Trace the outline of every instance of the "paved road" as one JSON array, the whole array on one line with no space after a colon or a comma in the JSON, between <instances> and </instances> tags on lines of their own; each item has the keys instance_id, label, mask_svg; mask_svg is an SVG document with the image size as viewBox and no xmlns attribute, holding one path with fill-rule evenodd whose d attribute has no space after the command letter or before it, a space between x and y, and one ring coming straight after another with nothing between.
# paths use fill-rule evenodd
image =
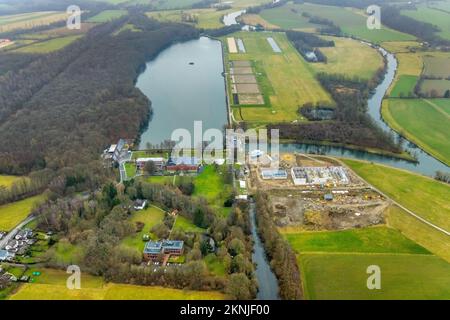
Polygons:
<instances>
[{"instance_id":1,"label":"paved road","mask_svg":"<svg viewBox=\"0 0 450 320\"><path fill-rule=\"evenodd\" d=\"M18 232L27 224L35 219L36 219L36 217L31 215L31 216L28 217L20 223L12 230L1 240L0 241L0 249L2 249L6 246L9 241L13 239Z\"/></svg>"}]
</instances>

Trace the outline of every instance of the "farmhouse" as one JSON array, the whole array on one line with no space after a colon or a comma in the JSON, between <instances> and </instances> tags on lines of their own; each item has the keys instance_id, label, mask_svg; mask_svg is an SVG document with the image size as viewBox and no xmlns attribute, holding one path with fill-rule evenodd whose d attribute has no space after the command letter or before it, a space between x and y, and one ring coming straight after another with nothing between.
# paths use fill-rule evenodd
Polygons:
<instances>
[{"instance_id":1,"label":"farmhouse","mask_svg":"<svg viewBox=\"0 0 450 320\"><path fill-rule=\"evenodd\" d=\"M184 241L176 240L164 240L162 241L150 241L146 243L143 254L145 261L154 261L158 259L162 254L175 255L182 255L184 246Z\"/></svg>"},{"instance_id":2,"label":"farmhouse","mask_svg":"<svg viewBox=\"0 0 450 320\"><path fill-rule=\"evenodd\" d=\"M143 170L147 162L152 161L155 165L158 170L162 170L164 168L165 164L165 159L161 157L151 157L147 158L139 158L136 160L136 164L137 168Z\"/></svg>"}]
</instances>

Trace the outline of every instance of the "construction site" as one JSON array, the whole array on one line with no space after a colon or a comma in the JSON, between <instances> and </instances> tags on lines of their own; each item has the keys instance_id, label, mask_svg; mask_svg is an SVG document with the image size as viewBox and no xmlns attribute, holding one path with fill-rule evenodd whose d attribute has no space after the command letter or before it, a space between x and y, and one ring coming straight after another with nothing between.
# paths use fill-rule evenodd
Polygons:
<instances>
[{"instance_id":1,"label":"construction site","mask_svg":"<svg viewBox=\"0 0 450 320\"><path fill-rule=\"evenodd\" d=\"M248 185L249 191L262 190L268 194L275 224L279 227L293 227L308 230L340 230L380 224L385 222L383 211L389 206L389 201L368 185L351 170L335 159L322 156L313 156L302 154L280 154L279 169L272 168L267 163L249 165Z\"/></svg>"}]
</instances>

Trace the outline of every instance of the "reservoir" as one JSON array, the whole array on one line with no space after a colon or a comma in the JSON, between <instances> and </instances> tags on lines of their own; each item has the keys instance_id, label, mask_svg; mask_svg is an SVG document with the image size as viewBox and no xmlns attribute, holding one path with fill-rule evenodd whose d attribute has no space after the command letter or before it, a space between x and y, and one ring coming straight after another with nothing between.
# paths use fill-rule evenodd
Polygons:
<instances>
[{"instance_id":1,"label":"reservoir","mask_svg":"<svg viewBox=\"0 0 450 320\"><path fill-rule=\"evenodd\" d=\"M148 127L142 134L139 149L145 149L147 143L158 144L171 138L172 132L176 129L181 128L189 130L193 137L193 123L198 120L203 122L203 131L210 128L222 129L227 122L226 96L224 86L222 51L221 42L205 37L194 40L175 44L163 51L153 60L147 63L144 71L139 75L136 85L152 102L153 115L149 122Z\"/></svg>"}]
</instances>

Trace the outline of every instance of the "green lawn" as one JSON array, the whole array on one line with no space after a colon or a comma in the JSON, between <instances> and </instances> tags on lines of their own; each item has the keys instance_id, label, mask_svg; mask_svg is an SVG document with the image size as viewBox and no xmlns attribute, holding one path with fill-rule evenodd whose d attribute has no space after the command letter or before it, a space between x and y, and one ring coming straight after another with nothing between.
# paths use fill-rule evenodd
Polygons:
<instances>
[{"instance_id":1,"label":"green lawn","mask_svg":"<svg viewBox=\"0 0 450 320\"><path fill-rule=\"evenodd\" d=\"M156 11L148 12L147 15L160 21L181 22L188 23L183 21L182 17L184 14L188 14L192 16L197 18L198 21L195 23L189 23L187 24L194 25L198 28L210 29L219 28L223 27L222 19L223 15L224 15L235 10L234 9L217 11L216 9L208 8L203 9L178 10L160 11Z\"/></svg>"},{"instance_id":2,"label":"green lawn","mask_svg":"<svg viewBox=\"0 0 450 320\"><path fill-rule=\"evenodd\" d=\"M378 300L385 299L450 299L450 264L438 257L430 255L390 254L303 254L298 258L302 275L306 298L313 299L374 299ZM381 273L381 290L369 290L366 285L369 275L366 271L369 265L376 265L380 267Z\"/></svg>"},{"instance_id":3,"label":"green lawn","mask_svg":"<svg viewBox=\"0 0 450 320\"><path fill-rule=\"evenodd\" d=\"M103 23L104 22L110 21L121 17L127 14L127 10L106 10L88 19L87 22Z\"/></svg>"},{"instance_id":4,"label":"green lawn","mask_svg":"<svg viewBox=\"0 0 450 320\"><path fill-rule=\"evenodd\" d=\"M83 255L83 251L81 247L76 245L71 244L67 239L61 239L52 247L54 259L60 263L68 265L73 264L77 264Z\"/></svg>"},{"instance_id":5,"label":"green lawn","mask_svg":"<svg viewBox=\"0 0 450 320\"><path fill-rule=\"evenodd\" d=\"M407 97L413 95L415 86L418 80L418 76L408 75L400 75L393 88L390 94L391 97Z\"/></svg>"},{"instance_id":6,"label":"green lawn","mask_svg":"<svg viewBox=\"0 0 450 320\"><path fill-rule=\"evenodd\" d=\"M314 103L323 102L329 104L333 103L329 93L325 91L316 78L311 66L303 59L288 40L284 33L241 32L230 35L243 40L247 53L226 54L226 60L244 60L253 61L256 77L266 105L256 106L245 106L232 108L236 120L244 120L255 126L276 122L299 120L298 107L308 102ZM267 41L267 37L272 37L281 49L282 53L274 53L271 47ZM229 97L232 102L230 85ZM226 38L222 39L226 46Z\"/></svg>"},{"instance_id":7,"label":"green lawn","mask_svg":"<svg viewBox=\"0 0 450 320\"><path fill-rule=\"evenodd\" d=\"M310 232L294 233L288 233L283 235L297 253L316 252L347 252L352 253L356 252L365 253L410 253L429 254L427 250L408 239L395 229L384 227L370 227L372 228L357 229L341 231Z\"/></svg>"},{"instance_id":8,"label":"green lawn","mask_svg":"<svg viewBox=\"0 0 450 320\"><path fill-rule=\"evenodd\" d=\"M32 197L19 201L0 206L0 230L4 231L8 231L12 229L27 217L31 212L35 204L44 201L46 197L43 195L40 195Z\"/></svg>"},{"instance_id":9,"label":"green lawn","mask_svg":"<svg viewBox=\"0 0 450 320\"><path fill-rule=\"evenodd\" d=\"M137 172L137 168L135 163L130 162L126 162L124 165L127 178L129 179L134 178Z\"/></svg>"},{"instance_id":10,"label":"green lawn","mask_svg":"<svg viewBox=\"0 0 450 320\"><path fill-rule=\"evenodd\" d=\"M188 219L182 216L178 215L175 222L174 229L182 230L183 231L187 233L202 233L206 232L206 229L205 229L198 227L192 222Z\"/></svg>"},{"instance_id":11,"label":"green lawn","mask_svg":"<svg viewBox=\"0 0 450 320\"><path fill-rule=\"evenodd\" d=\"M344 162L359 175L364 179L410 210L427 220L447 230L450 230L450 185L438 182L433 179L403 170L396 169L386 166L360 161L345 159Z\"/></svg>"},{"instance_id":12,"label":"green lawn","mask_svg":"<svg viewBox=\"0 0 450 320\"><path fill-rule=\"evenodd\" d=\"M219 276L225 276L226 274L225 267L222 260L221 260L213 253L206 255L203 260L206 264L207 266L209 271L213 274Z\"/></svg>"},{"instance_id":13,"label":"green lawn","mask_svg":"<svg viewBox=\"0 0 450 320\"><path fill-rule=\"evenodd\" d=\"M221 213L225 215L229 213L229 208L224 208L223 205L226 199L231 195L232 191L232 186L224 183L223 178L221 174L221 168L223 167L218 167L216 172L214 165L208 165L204 167L203 172L198 175L194 180L195 189L194 190L193 196L200 196L206 199L210 205Z\"/></svg>"},{"instance_id":14,"label":"green lawn","mask_svg":"<svg viewBox=\"0 0 450 320\"><path fill-rule=\"evenodd\" d=\"M141 253L142 253L145 246L145 241L143 241L143 237L145 234L152 235L150 229L154 226L162 222L165 215L164 211L158 208L150 206L148 208L140 211L134 212L131 218L131 222L135 223L138 222L143 222L145 225L141 231L133 235L129 236L122 241L122 244L128 247L135 248Z\"/></svg>"},{"instance_id":15,"label":"green lawn","mask_svg":"<svg viewBox=\"0 0 450 320\"><path fill-rule=\"evenodd\" d=\"M14 50L15 52L28 53L47 53L59 50L65 47L83 36L84 35L74 35L70 36L52 39L51 40L34 43L30 45Z\"/></svg>"},{"instance_id":16,"label":"green lawn","mask_svg":"<svg viewBox=\"0 0 450 320\"><path fill-rule=\"evenodd\" d=\"M401 41L414 39L414 37L388 28L384 26L378 30L371 30L367 28L367 17L364 12L359 10L341 7L319 5L307 3L303 4L291 4L291 3L281 7L264 11L261 14L263 18L269 22L284 28L309 28L313 26L302 16L302 12L307 12L312 16L316 16L330 20L340 27L345 34L350 35L376 43L380 43L384 41ZM297 12L292 11L293 8Z\"/></svg>"},{"instance_id":17,"label":"green lawn","mask_svg":"<svg viewBox=\"0 0 450 320\"><path fill-rule=\"evenodd\" d=\"M449 129L450 119L450 99L390 99L384 101L382 111L383 117L393 128L428 152L442 161L450 165L450 133Z\"/></svg>"}]
</instances>

